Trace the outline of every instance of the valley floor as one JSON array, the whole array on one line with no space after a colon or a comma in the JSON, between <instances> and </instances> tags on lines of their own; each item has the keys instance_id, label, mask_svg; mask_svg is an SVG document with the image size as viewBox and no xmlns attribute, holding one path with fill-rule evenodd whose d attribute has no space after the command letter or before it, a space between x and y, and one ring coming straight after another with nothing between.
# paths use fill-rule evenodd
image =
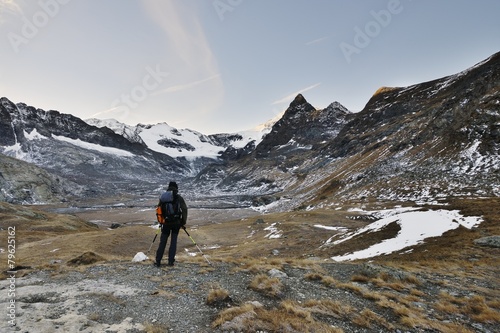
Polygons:
<instances>
[{"instance_id":1,"label":"valley floor","mask_svg":"<svg viewBox=\"0 0 500 333\"><path fill-rule=\"evenodd\" d=\"M392 238L400 231L393 226L359 236L335 246L324 246L336 227L356 231L373 223L373 215L359 212L387 208L387 203L354 204L336 209L268 214L262 214L243 209L225 210L193 209L188 230L203 251L204 257L185 234L179 236L177 264L173 267L154 268L151 260L131 262L136 252L155 253L158 242L152 243L156 230L148 223L134 223L153 214L148 202L135 208L130 205L110 205L75 212L79 216L54 213L54 207L36 208L0 204L1 233L6 240L8 228L15 227L15 268L2 271L0 307L6 309L14 302L15 328L5 319L0 325L2 331L73 332L368 332L496 332L500 326L500 248L478 246L474 241L485 236L500 235L500 207L498 198L451 200L445 208L450 211L458 210L465 216L481 216L485 221L471 229L461 227L446 232L443 236L426 239L423 244L387 255L351 262L334 262L330 257L355 251ZM123 215L131 222L110 230L108 223L123 221ZM94 217L100 217L105 223L95 225ZM428 210L444 208L427 206Z\"/></svg>"}]
</instances>

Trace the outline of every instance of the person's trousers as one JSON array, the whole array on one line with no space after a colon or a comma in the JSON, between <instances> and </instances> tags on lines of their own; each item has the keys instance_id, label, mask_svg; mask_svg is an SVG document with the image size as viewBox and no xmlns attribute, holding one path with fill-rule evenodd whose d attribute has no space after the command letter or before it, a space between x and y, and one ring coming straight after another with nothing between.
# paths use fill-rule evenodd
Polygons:
<instances>
[{"instance_id":1,"label":"person's trousers","mask_svg":"<svg viewBox=\"0 0 500 333\"><path fill-rule=\"evenodd\" d=\"M160 264L163 257L169 236L172 235L169 248L168 257L168 263L173 264L175 260L176 251L177 245L177 240L178 236L181 226L177 224L171 225L164 224L162 227L162 231L158 248L156 254L156 264Z\"/></svg>"}]
</instances>

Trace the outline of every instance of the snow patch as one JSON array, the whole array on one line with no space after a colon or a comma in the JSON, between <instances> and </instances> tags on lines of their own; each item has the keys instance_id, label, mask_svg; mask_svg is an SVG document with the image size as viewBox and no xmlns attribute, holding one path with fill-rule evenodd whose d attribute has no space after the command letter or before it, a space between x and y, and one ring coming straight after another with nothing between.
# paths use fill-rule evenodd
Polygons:
<instances>
[{"instance_id":1,"label":"snow patch","mask_svg":"<svg viewBox=\"0 0 500 333\"><path fill-rule=\"evenodd\" d=\"M277 223L273 223L268 227L264 228L265 231L269 231L269 233L263 237L273 239L281 238L282 236L282 231L280 230L276 227Z\"/></svg>"},{"instance_id":2,"label":"snow patch","mask_svg":"<svg viewBox=\"0 0 500 333\"><path fill-rule=\"evenodd\" d=\"M57 140L64 142L66 142L79 147L90 150L95 150L104 153L125 157L131 157L135 155L125 150L116 148L103 146L83 141L79 139L73 139L66 137L53 135L52 137Z\"/></svg>"},{"instance_id":3,"label":"snow patch","mask_svg":"<svg viewBox=\"0 0 500 333\"><path fill-rule=\"evenodd\" d=\"M341 232L349 230L347 228L343 227L337 227L327 226L316 224L314 227L322 229L337 231L341 231Z\"/></svg>"},{"instance_id":4,"label":"snow patch","mask_svg":"<svg viewBox=\"0 0 500 333\"><path fill-rule=\"evenodd\" d=\"M412 246L423 243L426 238L435 237L440 236L446 232L462 226L469 229L481 223L482 217L464 217L457 211L440 210L434 211L405 211L394 214L391 210L381 213L389 215L353 233L345 235L343 238L332 243L334 245L339 244L363 233L370 232L375 232L380 230L389 224L395 222L399 224L401 229L395 238L385 240L366 249L340 256L330 258L336 261L343 261L368 258L376 256L388 254Z\"/></svg>"}]
</instances>

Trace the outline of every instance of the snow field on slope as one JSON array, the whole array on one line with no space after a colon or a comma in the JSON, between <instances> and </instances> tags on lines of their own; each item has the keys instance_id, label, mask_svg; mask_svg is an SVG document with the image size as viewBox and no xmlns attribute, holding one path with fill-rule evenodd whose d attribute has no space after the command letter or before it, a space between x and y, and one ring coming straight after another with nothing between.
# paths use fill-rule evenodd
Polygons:
<instances>
[{"instance_id":1,"label":"snow field on slope","mask_svg":"<svg viewBox=\"0 0 500 333\"><path fill-rule=\"evenodd\" d=\"M464 217L457 211L442 210L414 211L419 208L411 208L392 211L368 212L376 216L385 216L377 221L352 233L345 234L342 238L333 242L329 239L325 244L339 244L363 233L379 231L389 224L394 222L398 223L401 229L395 238L384 240L363 250L358 251L340 256L330 258L335 261L346 261L360 259L364 259L392 253L403 249L423 243L426 238L441 236L446 232L457 228L461 226L471 229L479 224L483 221L481 217Z\"/></svg>"}]
</instances>

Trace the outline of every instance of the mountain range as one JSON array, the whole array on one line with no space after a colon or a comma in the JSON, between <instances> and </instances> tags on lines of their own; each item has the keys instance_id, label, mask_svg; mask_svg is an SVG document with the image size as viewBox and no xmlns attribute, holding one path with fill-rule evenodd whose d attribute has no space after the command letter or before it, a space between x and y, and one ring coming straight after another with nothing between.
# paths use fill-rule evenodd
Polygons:
<instances>
[{"instance_id":1,"label":"mountain range","mask_svg":"<svg viewBox=\"0 0 500 333\"><path fill-rule=\"evenodd\" d=\"M334 206L346 200L405 200L431 202L449 197L466 196L500 196L500 52L462 72L442 78L406 87L384 87L375 92L361 112L353 113L336 101L323 109L316 109L301 95L297 96L280 118L254 130L244 132L207 135L188 129L177 129L166 124L128 126L114 120L82 119L56 111L46 111L21 103L16 104L4 97L0 99L0 187L0 200L18 203L30 203L66 200L71 197L105 195L116 191L147 192L172 179L183 181L195 194L228 195L241 196L243 205L255 205L265 209L285 209ZM37 178L37 182L26 183L26 175Z\"/></svg>"}]
</instances>

